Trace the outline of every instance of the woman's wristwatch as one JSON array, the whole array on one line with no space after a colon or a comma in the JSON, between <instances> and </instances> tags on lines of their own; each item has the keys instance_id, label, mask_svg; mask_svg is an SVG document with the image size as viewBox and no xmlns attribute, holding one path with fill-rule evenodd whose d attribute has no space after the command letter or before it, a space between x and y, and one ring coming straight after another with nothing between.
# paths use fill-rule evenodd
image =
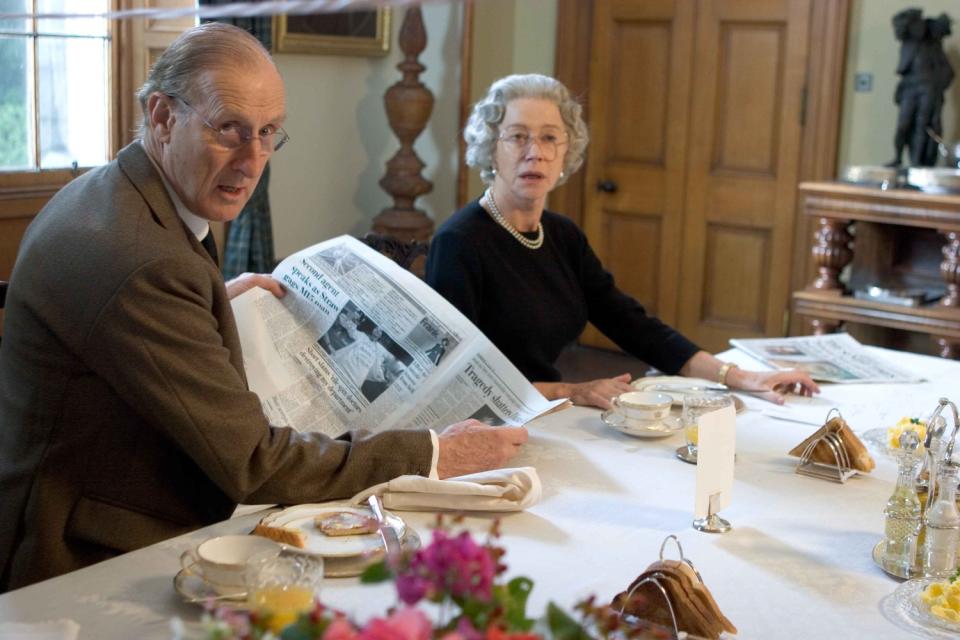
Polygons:
<instances>
[{"instance_id":1,"label":"woman's wristwatch","mask_svg":"<svg viewBox=\"0 0 960 640\"><path fill-rule=\"evenodd\" d=\"M717 376L717 382L722 385L727 385L727 377L729 373L732 368L738 368L737 364L730 362L724 362L718 371Z\"/></svg>"}]
</instances>

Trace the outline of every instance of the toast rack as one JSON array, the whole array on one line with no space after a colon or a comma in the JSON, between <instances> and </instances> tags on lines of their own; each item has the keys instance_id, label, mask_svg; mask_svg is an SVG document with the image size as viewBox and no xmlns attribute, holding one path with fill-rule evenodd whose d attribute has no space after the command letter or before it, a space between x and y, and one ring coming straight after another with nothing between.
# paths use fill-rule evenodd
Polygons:
<instances>
[{"instance_id":1,"label":"toast rack","mask_svg":"<svg viewBox=\"0 0 960 640\"><path fill-rule=\"evenodd\" d=\"M796 470L797 474L818 478L840 483L844 483L857 472L850 463L850 455L839 433L847 427L838 408L832 408L828 413L821 428L815 432L801 454ZM815 450L821 443L826 446L832 455L835 464L830 464L814 461L812 457ZM828 425L834 412L841 421L841 427L836 431L831 431Z\"/></svg>"}]
</instances>

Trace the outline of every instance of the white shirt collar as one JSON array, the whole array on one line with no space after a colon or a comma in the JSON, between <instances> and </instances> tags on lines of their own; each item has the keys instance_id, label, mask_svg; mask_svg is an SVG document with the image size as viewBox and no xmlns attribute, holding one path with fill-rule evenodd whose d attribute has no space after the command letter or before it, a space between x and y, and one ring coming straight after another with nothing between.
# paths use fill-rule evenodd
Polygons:
<instances>
[{"instance_id":1,"label":"white shirt collar","mask_svg":"<svg viewBox=\"0 0 960 640\"><path fill-rule=\"evenodd\" d=\"M209 222L205 219L198 216L189 210L183 203L168 181L163 172L148 152L146 157L148 157L160 176L164 186L174 205L178 215L198 241L202 241L206 237L210 230ZM140 140L141 146L146 150L142 140Z\"/></svg>"}]
</instances>

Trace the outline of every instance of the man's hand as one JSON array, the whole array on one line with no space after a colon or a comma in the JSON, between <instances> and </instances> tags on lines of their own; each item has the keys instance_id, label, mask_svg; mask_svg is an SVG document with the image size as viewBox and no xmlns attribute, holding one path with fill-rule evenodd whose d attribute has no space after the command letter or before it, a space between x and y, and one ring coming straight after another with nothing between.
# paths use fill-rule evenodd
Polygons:
<instances>
[{"instance_id":1,"label":"man's hand","mask_svg":"<svg viewBox=\"0 0 960 640\"><path fill-rule=\"evenodd\" d=\"M520 448L528 439L527 430L523 427L493 427L472 419L451 425L439 434L439 456L437 468L438 474L441 479L474 473L502 467L519 452Z\"/></svg>"},{"instance_id":2,"label":"man's hand","mask_svg":"<svg viewBox=\"0 0 960 640\"><path fill-rule=\"evenodd\" d=\"M282 285L270 275L266 274L243 273L230 281L226 282L226 288L229 299L233 299L250 289L256 287L262 288L270 292L277 298L282 298L286 293Z\"/></svg>"}]
</instances>

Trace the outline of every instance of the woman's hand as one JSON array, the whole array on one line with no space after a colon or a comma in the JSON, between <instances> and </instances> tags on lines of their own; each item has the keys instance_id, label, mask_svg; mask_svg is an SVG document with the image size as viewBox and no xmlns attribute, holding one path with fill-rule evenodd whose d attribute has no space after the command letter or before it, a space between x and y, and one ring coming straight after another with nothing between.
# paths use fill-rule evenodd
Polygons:
<instances>
[{"instance_id":1,"label":"woman's hand","mask_svg":"<svg viewBox=\"0 0 960 640\"><path fill-rule=\"evenodd\" d=\"M569 398L574 404L584 406L594 406L605 410L611 408L611 398L626 392L633 390L629 383L632 377L628 372L615 377L600 379L578 383L534 383L538 390L548 399Z\"/></svg>"},{"instance_id":2,"label":"woman's hand","mask_svg":"<svg viewBox=\"0 0 960 640\"><path fill-rule=\"evenodd\" d=\"M225 283L228 296L231 300L252 288L259 287L271 292L276 298L282 298L286 293L282 285L269 274L244 273Z\"/></svg>"},{"instance_id":3,"label":"woman's hand","mask_svg":"<svg viewBox=\"0 0 960 640\"><path fill-rule=\"evenodd\" d=\"M748 371L732 368L727 376L727 384L730 388L762 393L757 395L777 404L783 404L785 395L791 393L804 396L811 396L815 393L819 393L820 388L807 373L798 371L778 371L768 372Z\"/></svg>"}]
</instances>

